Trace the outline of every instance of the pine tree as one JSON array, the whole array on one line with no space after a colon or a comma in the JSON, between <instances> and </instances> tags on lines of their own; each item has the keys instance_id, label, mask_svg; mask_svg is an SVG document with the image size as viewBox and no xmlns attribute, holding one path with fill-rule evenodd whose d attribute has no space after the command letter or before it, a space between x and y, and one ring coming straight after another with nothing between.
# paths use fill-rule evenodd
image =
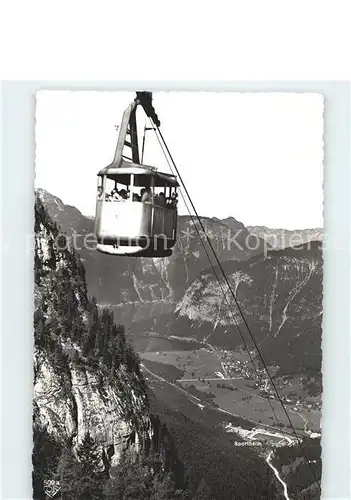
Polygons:
<instances>
[{"instance_id":1,"label":"pine tree","mask_svg":"<svg viewBox=\"0 0 351 500\"><path fill-rule=\"evenodd\" d=\"M59 458L61 449L59 445L52 436L50 436L45 428L41 428L34 424L33 431L33 450L32 455L33 471L32 475L33 485L33 496L35 500L45 500L44 485L44 481L47 479L53 479Z\"/></svg>"},{"instance_id":2,"label":"pine tree","mask_svg":"<svg viewBox=\"0 0 351 500\"><path fill-rule=\"evenodd\" d=\"M203 477L196 491L194 498L194 500L211 500L213 497L211 490L211 489L206 483L205 479Z\"/></svg>"},{"instance_id":3,"label":"pine tree","mask_svg":"<svg viewBox=\"0 0 351 500\"><path fill-rule=\"evenodd\" d=\"M59 462L57 469L57 476L60 483L60 488L62 500L75 500L79 498L80 488L80 474L79 465L74 455L70 446L68 446L63 449Z\"/></svg>"},{"instance_id":4,"label":"pine tree","mask_svg":"<svg viewBox=\"0 0 351 500\"><path fill-rule=\"evenodd\" d=\"M101 459L101 453L97 444L88 432L77 449L77 456L80 468L80 481L82 500L101 500L102 494L102 488L103 474L99 470Z\"/></svg>"},{"instance_id":5,"label":"pine tree","mask_svg":"<svg viewBox=\"0 0 351 500\"><path fill-rule=\"evenodd\" d=\"M96 338L98 334L100 325L99 324L99 316L96 298L92 297L91 301L87 303L87 307L89 314L89 325L84 337L82 340L83 344L83 356L89 356L93 354Z\"/></svg>"},{"instance_id":6,"label":"pine tree","mask_svg":"<svg viewBox=\"0 0 351 500\"><path fill-rule=\"evenodd\" d=\"M174 500L180 498L180 491L176 491L174 483L170 474L165 475L158 475L154 477L151 498L151 500Z\"/></svg>"},{"instance_id":7,"label":"pine tree","mask_svg":"<svg viewBox=\"0 0 351 500\"><path fill-rule=\"evenodd\" d=\"M126 451L121 457L118 466L114 467L113 476L107 483L104 490L106 500L150 500L151 487L152 477L146 464L142 462L133 461L127 453Z\"/></svg>"},{"instance_id":8,"label":"pine tree","mask_svg":"<svg viewBox=\"0 0 351 500\"><path fill-rule=\"evenodd\" d=\"M61 457L58 468L58 474L60 482L62 495L62 500L102 500L103 496L102 489L102 485L104 478L102 473L98 471L101 456L97 445L88 432L83 440L77 449L77 460L69 446L65 449Z\"/></svg>"}]
</instances>

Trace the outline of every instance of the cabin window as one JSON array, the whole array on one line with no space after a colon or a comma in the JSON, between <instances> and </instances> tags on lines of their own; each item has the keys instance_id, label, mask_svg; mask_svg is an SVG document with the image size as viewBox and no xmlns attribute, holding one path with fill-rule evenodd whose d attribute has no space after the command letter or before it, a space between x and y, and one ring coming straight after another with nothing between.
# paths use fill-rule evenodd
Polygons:
<instances>
[{"instance_id":1,"label":"cabin window","mask_svg":"<svg viewBox=\"0 0 351 500\"><path fill-rule=\"evenodd\" d=\"M125 175L123 176L105 176L105 201L114 202L124 202L130 200L131 186L131 175Z\"/></svg>"},{"instance_id":2,"label":"cabin window","mask_svg":"<svg viewBox=\"0 0 351 500\"><path fill-rule=\"evenodd\" d=\"M156 186L154 189L154 205L162 207L166 207L167 203L167 195L166 186Z\"/></svg>"},{"instance_id":3,"label":"cabin window","mask_svg":"<svg viewBox=\"0 0 351 500\"><path fill-rule=\"evenodd\" d=\"M151 202L153 197L153 177L148 175L137 174L133 176L132 200L132 201L136 202L140 202L146 198L146 201ZM147 193L149 190L149 194Z\"/></svg>"},{"instance_id":4,"label":"cabin window","mask_svg":"<svg viewBox=\"0 0 351 500\"><path fill-rule=\"evenodd\" d=\"M154 205L169 208L175 208L177 204L177 197L176 188L171 186L166 185L162 186L155 187Z\"/></svg>"},{"instance_id":5,"label":"cabin window","mask_svg":"<svg viewBox=\"0 0 351 500\"><path fill-rule=\"evenodd\" d=\"M159 178L153 176L140 174L121 174L117 175L98 176L97 199L112 202L118 201L123 202L127 201L136 202L149 202L156 206L168 208L175 208L177 204L177 188L166 184L167 181L160 180Z\"/></svg>"}]
</instances>

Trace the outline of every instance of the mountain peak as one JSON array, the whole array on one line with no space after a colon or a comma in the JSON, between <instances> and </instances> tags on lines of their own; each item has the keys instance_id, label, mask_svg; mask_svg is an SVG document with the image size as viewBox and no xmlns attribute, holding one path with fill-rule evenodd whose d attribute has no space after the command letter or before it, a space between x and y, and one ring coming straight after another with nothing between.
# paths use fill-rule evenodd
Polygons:
<instances>
[{"instance_id":1,"label":"mountain peak","mask_svg":"<svg viewBox=\"0 0 351 500\"><path fill-rule=\"evenodd\" d=\"M92 221L81 213L76 207L66 204L58 197L41 188L37 188L35 191L36 196L43 203L51 218L61 226L63 231L70 233L74 231L85 233L92 231Z\"/></svg>"},{"instance_id":2,"label":"mountain peak","mask_svg":"<svg viewBox=\"0 0 351 500\"><path fill-rule=\"evenodd\" d=\"M42 188L36 188L35 191L36 196L38 196L41 200L43 203L53 202L57 205L64 205L63 201L59 198L53 195L44 189Z\"/></svg>"}]
</instances>

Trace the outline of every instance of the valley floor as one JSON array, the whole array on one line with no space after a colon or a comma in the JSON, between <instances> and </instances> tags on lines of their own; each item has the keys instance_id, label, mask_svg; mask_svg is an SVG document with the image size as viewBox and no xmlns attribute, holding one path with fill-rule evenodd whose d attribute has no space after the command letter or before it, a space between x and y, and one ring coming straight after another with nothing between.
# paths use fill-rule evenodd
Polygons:
<instances>
[{"instance_id":1,"label":"valley floor","mask_svg":"<svg viewBox=\"0 0 351 500\"><path fill-rule=\"evenodd\" d=\"M165 365L162 374L166 380L170 380L167 371L173 368L178 370L179 376L172 380L184 389L197 395L202 400L201 393L206 401L211 399L219 408L254 422L259 425L281 428L286 431L290 431L290 425L281 404L277 401L263 396L253 386L252 381L248 380L239 374L231 377L226 377L220 360L214 352L208 349L195 349L187 351L151 351L139 353L144 365L152 368L154 363ZM320 432L320 412L312 409L298 408L293 405L285 404L292 424L298 433L305 435ZM275 418L272 409L274 410Z\"/></svg>"},{"instance_id":2,"label":"valley floor","mask_svg":"<svg viewBox=\"0 0 351 500\"><path fill-rule=\"evenodd\" d=\"M297 440L291 429L274 427L271 420L267 417L269 413L267 408L257 408L263 412L258 414L262 419L257 420L257 416L254 411L259 405L263 406L262 397L254 393L250 399L244 401L250 402L251 412L254 418L248 417L247 405L243 405L243 400L252 390L246 390L249 381L239 377L226 379L221 376L209 377L197 380L201 377L189 379L189 367L192 372L195 366L198 371L200 367L201 353L186 351L183 355L188 361L196 354L196 365L186 365L188 369L181 379L168 380L167 366L179 370L179 362L182 357L179 351L170 353L152 352L140 353L142 360L141 367L149 387L155 394L158 399L162 400L173 409L200 421L201 417L208 423L212 421L213 425L221 426L234 437L233 446L249 446L255 449L272 470L278 482L281 486L281 496L286 500L291 500L287 480L282 473L281 468L274 464L275 450L288 447L298 448ZM301 416L295 413L294 417L300 420L300 426L296 428L297 434L302 437L310 432L305 419ZM216 385L233 384L237 390L223 389L222 400L219 395L222 388ZM177 367L161 362L162 355L164 360L178 359ZM210 391L214 393L218 389L214 400L207 400L202 397ZM159 370L162 363L166 369L165 374L161 375L152 370ZM262 420L267 413L266 420L270 423L266 424ZM217 368L216 363L212 360L213 366ZM208 371L208 364L205 369L206 375ZM208 352L203 359L208 359ZM293 411L289 410L292 416Z\"/></svg>"}]
</instances>

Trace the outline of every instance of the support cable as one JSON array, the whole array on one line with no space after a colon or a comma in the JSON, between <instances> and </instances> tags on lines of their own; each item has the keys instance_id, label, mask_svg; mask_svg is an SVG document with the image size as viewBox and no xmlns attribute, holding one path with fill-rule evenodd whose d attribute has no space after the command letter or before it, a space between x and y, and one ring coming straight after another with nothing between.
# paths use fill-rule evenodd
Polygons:
<instances>
[{"instance_id":1,"label":"support cable","mask_svg":"<svg viewBox=\"0 0 351 500\"><path fill-rule=\"evenodd\" d=\"M245 348L248 354L251 363L254 369L257 379L257 381L260 380L260 375L257 368L248 345L240 328L230 303L227 297L227 293L224 289L219 276L217 274L216 269L212 262L208 251L203 241L198 228L191 213L191 212L184 195L181 191L181 194L183 201L198 235L207 257L213 272L221 290L230 312L234 323L239 333ZM160 146L165 156L166 160L173 175L174 175L174 171L165 151L162 143L157 135L155 128L154 130ZM271 409L274 418L277 424L280 424L278 417L277 417L271 400L267 397L267 401ZM288 435L284 430L280 430L283 435ZM232 387L234 386L231 383L228 384Z\"/></svg>"},{"instance_id":2,"label":"support cable","mask_svg":"<svg viewBox=\"0 0 351 500\"><path fill-rule=\"evenodd\" d=\"M266 372L271 384L282 407L291 428L304 456L309 466L310 470L315 482L318 486L320 492L321 490L321 486L310 464L310 460L305 451L293 425L290 417L281 398L273 379L263 358L259 348L245 317L241 309L240 305L222 266L219 260L216 252L206 232L202 222L184 182L167 145L167 144L160 129L156 124L156 129L163 144L180 181L197 219L200 226L206 238L208 244L211 250L219 268L223 276L225 282L236 305L241 317L253 343L257 353Z\"/></svg>"}]
</instances>

